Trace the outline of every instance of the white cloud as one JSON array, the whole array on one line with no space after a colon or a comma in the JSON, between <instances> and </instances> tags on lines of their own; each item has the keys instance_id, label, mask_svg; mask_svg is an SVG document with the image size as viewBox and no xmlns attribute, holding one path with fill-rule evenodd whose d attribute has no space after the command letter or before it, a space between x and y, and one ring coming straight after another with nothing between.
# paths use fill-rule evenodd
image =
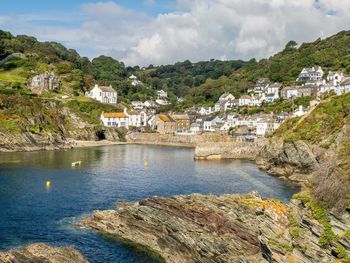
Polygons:
<instances>
[{"instance_id":1,"label":"white cloud","mask_svg":"<svg viewBox=\"0 0 350 263\"><path fill-rule=\"evenodd\" d=\"M267 57L282 49L287 42L292 39L298 42L311 41L319 37L325 37L350 27L350 1L340 0L194 0L178 0L174 5L174 11L153 16L117 5L113 2L90 3L82 6L78 25L71 27L63 25L55 26L36 24L30 23L30 16L17 16L15 32L23 31L28 34L32 34L43 40L50 40L61 41L70 47L78 49L85 55L94 56L101 54L107 54L124 61L130 65L165 64L187 59L194 61L216 58L243 59ZM10 23L15 19L10 16L0 17L0 27L4 26L11 29ZM156 7L156 2L152 0L144 0L145 4Z\"/></svg>"}]
</instances>

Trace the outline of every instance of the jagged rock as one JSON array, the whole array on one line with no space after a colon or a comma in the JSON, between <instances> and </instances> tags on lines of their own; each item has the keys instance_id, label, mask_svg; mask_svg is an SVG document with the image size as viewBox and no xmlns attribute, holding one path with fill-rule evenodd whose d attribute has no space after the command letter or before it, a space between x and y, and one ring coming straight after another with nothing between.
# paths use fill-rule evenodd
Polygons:
<instances>
[{"instance_id":1,"label":"jagged rock","mask_svg":"<svg viewBox=\"0 0 350 263\"><path fill-rule=\"evenodd\" d=\"M42 243L36 243L28 246L22 249L17 250L13 250L6 252L0 252L0 263L65 263L69 262L80 263L89 263L76 249L69 247L62 248L60 247L51 247Z\"/></svg>"},{"instance_id":2,"label":"jagged rock","mask_svg":"<svg viewBox=\"0 0 350 263\"><path fill-rule=\"evenodd\" d=\"M196 194L185 196L177 196L169 198L154 197L134 203L122 203L116 210L100 211L94 212L91 218L83 218L83 225L133 243L141 245L156 253L166 262L303 262L307 263L320 262L331 262L336 259L331 248L322 248L319 243L319 236L323 229L321 224L313 218L309 209L297 200L292 200L290 204L285 205L275 200L262 199L256 192L248 195L235 195L207 196ZM293 237L290 233L295 224L301 234ZM349 224L350 220L344 223Z\"/></svg>"}]
</instances>

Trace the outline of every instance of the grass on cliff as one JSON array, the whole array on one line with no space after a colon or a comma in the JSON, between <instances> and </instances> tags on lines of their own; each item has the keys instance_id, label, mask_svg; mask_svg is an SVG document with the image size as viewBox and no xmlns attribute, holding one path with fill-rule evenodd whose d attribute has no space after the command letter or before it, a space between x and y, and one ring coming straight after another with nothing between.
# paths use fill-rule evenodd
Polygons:
<instances>
[{"instance_id":1,"label":"grass on cliff","mask_svg":"<svg viewBox=\"0 0 350 263\"><path fill-rule=\"evenodd\" d=\"M61 112L59 103L51 102L46 102L40 99L40 98L24 96L19 94L7 95L0 94L0 131L7 133L18 133L28 131L34 133L58 133L62 131L62 129L67 123L65 116Z\"/></svg>"},{"instance_id":2,"label":"grass on cliff","mask_svg":"<svg viewBox=\"0 0 350 263\"><path fill-rule=\"evenodd\" d=\"M73 112L79 117L90 124L95 125L99 125L101 124L100 117L102 112L120 112L124 110L114 105L107 104L103 104L97 101L69 100L65 105Z\"/></svg>"},{"instance_id":3,"label":"grass on cliff","mask_svg":"<svg viewBox=\"0 0 350 263\"><path fill-rule=\"evenodd\" d=\"M314 200L309 192L301 192L301 193L294 195L293 198L301 201L310 209L312 213L314 218L323 226L323 232L320 237L319 242L321 246L325 247L329 246L332 242L334 243L338 242L339 238L333 231L330 222L330 218L329 220L327 209L325 208L320 204Z\"/></svg>"},{"instance_id":4,"label":"grass on cliff","mask_svg":"<svg viewBox=\"0 0 350 263\"><path fill-rule=\"evenodd\" d=\"M275 135L283 137L286 142L291 142L299 140L306 140L319 145L322 147L327 148L335 141L336 137L346 121L350 121L350 94L345 94L345 95L334 97L319 104L313 112L303 120L299 118L294 118L286 122L276 131Z\"/></svg>"}]
</instances>

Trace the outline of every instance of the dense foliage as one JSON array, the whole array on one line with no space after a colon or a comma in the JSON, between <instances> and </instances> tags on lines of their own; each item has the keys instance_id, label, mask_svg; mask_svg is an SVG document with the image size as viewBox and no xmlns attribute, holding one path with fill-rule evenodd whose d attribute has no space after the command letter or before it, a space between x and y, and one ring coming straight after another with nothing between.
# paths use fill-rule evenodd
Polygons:
<instances>
[{"instance_id":1,"label":"dense foliage","mask_svg":"<svg viewBox=\"0 0 350 263\"><path fill-rule=\"evenodd\" d=\"M316 65L322 66L326 72L330 70L342 70L350 74L350 31L344 31L323 40L319 39L311 43L303 43L299 47L295 41L289 41L283 50L268 59L264 59L258 62L254 59L246 62L240 60L226 61L215 60L193 63L187 60L173 65L155 66L151 65L145 68L136 67L125 67L124 63L107 56L100 56L91 61L85 57L81 57L75 50L69 49L56 42L40 42L33 37L23 35L15 36L7 32L0 30L0 86L24 87L28 79L33 75L47 71L53 71L60 76L62 81L63 91L77 95L92 87L96 83L104 85L112 85L118 92L121 99L126 101L137 100L144 100L156 97L156 90L164 89L168 92L171 103L176 104L176 97L185 97L185 102L177 106L177 110L195 105L213 105L220 95L224 92L230 92L237 97L253 85L256 80L262 77L266 77L273 81L283 82L287 85L294 81L303 67L310 67ZM132 86L128 78L132 73L142 81L144 85ZM288 104L285 108L291 108Z\"/></svg>"}]
</instances>

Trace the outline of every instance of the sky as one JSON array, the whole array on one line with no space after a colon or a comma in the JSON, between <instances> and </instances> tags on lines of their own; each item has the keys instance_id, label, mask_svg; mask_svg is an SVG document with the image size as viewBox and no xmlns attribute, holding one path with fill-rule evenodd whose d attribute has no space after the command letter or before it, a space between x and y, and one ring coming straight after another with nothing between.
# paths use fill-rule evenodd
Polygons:
<instances>
[{"instance_id":1,"label":"sky","mask_svg":"<svg viewBox=\"0 0 350 263\"><path fill-rule=\"evenodd\" d=\"M128 0L94 0L56 0L0 0L0 29L8 31L15 35L22 34L34 36L41 41L56 41L76 50L82 55L91 59L100 55L107 55L119 60L130 66L136 65L140 66L170 64L188 59L193 62L214 59L237 59L266 58L283 49L288 40L294 40L298 43L313 41L320 37L324 38L343 30L350 30L350 0Z\"/></svg>"}]
</instances>

